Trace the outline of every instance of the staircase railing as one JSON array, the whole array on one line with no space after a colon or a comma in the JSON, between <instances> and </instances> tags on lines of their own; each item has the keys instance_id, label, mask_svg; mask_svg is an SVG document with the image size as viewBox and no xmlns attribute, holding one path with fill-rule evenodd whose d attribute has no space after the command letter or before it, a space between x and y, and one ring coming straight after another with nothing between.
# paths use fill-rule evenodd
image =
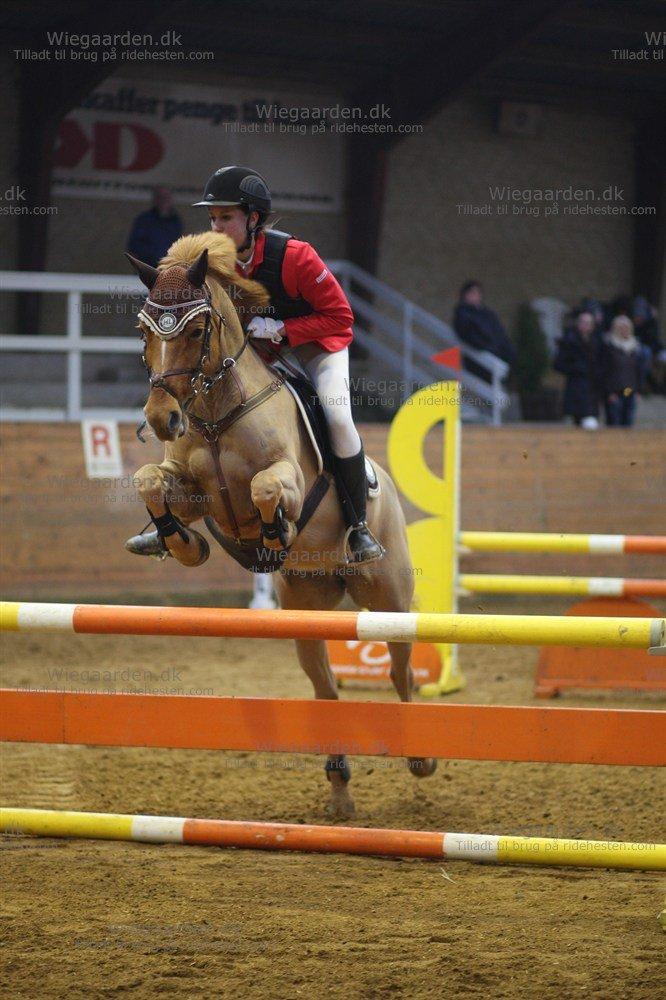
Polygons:
<instances>
[{"instance_id":1,"label":"staircase railing","mask_svg":"<svg viewBox=\"0 0 666 1000\"><path fill-rule=\"evenodd\" d=\"M508 402L501 383L510 369L505 362L486 351L477 351L460 341L452 327L405 296L349 261L337 260L328 264L345 290L357 320L354 332L358 341L383 363L385 375L395 378L401 386L403 400L419 386L429 384L448 375L461 381L464 399L479 407L492 425L500 425L502 412ZM485 379L465 370L458 372L432 360L433 354L452 347L459 348L463 359L471 360L488 375Z\"/></svg>"}]
</instances>

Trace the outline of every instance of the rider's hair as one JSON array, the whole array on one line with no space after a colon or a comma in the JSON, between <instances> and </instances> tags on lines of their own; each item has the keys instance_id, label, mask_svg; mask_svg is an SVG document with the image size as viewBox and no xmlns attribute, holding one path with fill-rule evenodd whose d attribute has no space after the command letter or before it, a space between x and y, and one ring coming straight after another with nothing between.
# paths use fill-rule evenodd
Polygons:
<instances>
[{"instance_id":1,"label":"rider's hair","mask_svg":"<svg viewBox=\"0 0 666 1000\"><path fill-rule=\"evenodd\" d=\"M259 218L256 227L257 234L265 228L268 217L268 213L255 209L250 208L250 206L243 204L239 206L243 211L248 219L252 211L256 211Z\"/></svg>"}]
</instances>

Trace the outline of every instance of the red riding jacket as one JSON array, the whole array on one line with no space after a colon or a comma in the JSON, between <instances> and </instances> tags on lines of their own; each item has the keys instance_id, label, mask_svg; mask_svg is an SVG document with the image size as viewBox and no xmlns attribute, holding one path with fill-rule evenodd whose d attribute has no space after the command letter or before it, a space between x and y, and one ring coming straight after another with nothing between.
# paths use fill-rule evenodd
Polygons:
<instances>
[{"instance_id":1,"label":"red riding jacket","mask_svg":"<svg viewBox=\"0 0 666 1000\"><path fill-rule=\"evenodd\" d=\"M354 319L353 313L342 288L310 244L290 237L287 243L282 266L281 277L283 286L288 296L295 299L302 298L312 307L313 313L306 315L282 319L290 346L294 346L315 341L324 351L335 352L346 348L353 339L352 324ZM244 271L237 265L237 273L251 279L264 258L265 236L263 232L257 237L251 267Z\"/></svg>"}]
</instances>

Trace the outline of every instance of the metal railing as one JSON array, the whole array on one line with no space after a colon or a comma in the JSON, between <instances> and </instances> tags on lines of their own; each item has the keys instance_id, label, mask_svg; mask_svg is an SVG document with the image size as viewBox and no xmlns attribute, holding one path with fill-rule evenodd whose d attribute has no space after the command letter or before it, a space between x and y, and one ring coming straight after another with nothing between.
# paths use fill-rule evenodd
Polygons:
<instances>
[{"instance_id":1,"label":"metal railing","mask_svg":"<svg viewBox=\"0 0 666 1000\"><path fill-rule=\"evenodd\" d=\"M404 296L350 262L341 260L329 263L345 290L358 321L354 331L358 341L382 362L386 371L401 382L403 400L418 386L440 380L447 373L461 381L463 388L477 398L486 409L492 424L499 425L505 401L501 384L509 369L505 363L487 352L475 351L459 341L451 327ZM0 292L63 293L67 297L66 334L57 336L7 335L0 337L0 351L15 352L64 353L67 357L66 401L63 408L0 406L0 419L19 421L77 421L92 417L134 421L140 418L142 410L83 406L82 357L83 353L124 354L140 355L140 343L136 337L102 336L84 336L82 328L82 295L103 295L117 298L130 295L145 296L145 290L137 276L1 271ZM488 373L489 382L465 371L455 372L431 360L434 351L459 346L463 357L472 360Z\"/></svg>"},{"instance_id":2,"label":"metal railing","mask_svg":"<svg viewBox=\"0 0 666 1000\"><path fill-rule=\"evenodd\" d=\"M510 370L505 362L486 351L477 351L460 341L452 327L405 296L349 261L339 260L329 264L344 289L358 321L371 329L372 333L357 324L354 331L356 339L381 360L403 387L403 400L419 387L441 380L446 374L459 380L464 391L488 411L492 425L500 425L502 412L508 402L501 383ZM471 360L487 374L489 382L467 371L455 371L432 360L432 354L453 347L459 348L463 359ZM357 287L365 296L356 292Z\"/></svg>"}]
</instances>

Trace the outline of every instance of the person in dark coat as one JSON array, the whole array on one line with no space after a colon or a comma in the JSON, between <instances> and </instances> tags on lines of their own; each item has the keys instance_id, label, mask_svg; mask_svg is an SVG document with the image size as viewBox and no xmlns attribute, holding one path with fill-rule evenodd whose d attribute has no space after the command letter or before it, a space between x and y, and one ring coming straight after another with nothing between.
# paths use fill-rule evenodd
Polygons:
<instances>
[{"instance_id":1,"label":"person in dark coat","mask_svg":"<svg viewBox=\"0 0 666 1000\"><path fill-rule=\"evenodd\" d=\"M167 187L156 187L153 193L153 205L151 209L138 215L134 220L127 245L128 252L138 259L155 267L171 246L183 233L183 225L180 217L174 209L171 193Z\"/></svg>"},{"instance_id":2,"label":"person in dark coat","mask_svg":"<svg viewBox=\"0 0 666 1000\"><path fill-rule=\"evenodd\" d=\"M627 316L617 316L613 321L609 332L603 342L601 352L601 386L604 402L607 426L632 426L635 418L636 405L643 390L647 367L644 347L635 336L633 324Z\"/></svg>"},{"instance_id":3,"label":"person in dark coat","mask_svg":"<svg viewBox=\"0 0 666 1000\"><path fill-rule=\"evenodd\" d=\"M604 306L600 300L593 297L588 296L582 298L578 312L591 312L595 320L595 329L598 334L603 334L608 328Z\"/></svg>"},{"instance_id":4,"label":"person in dark coat","mask_svg":"<svg viewBox=\"0 0 666 1000\"><path fill-rule=\"evenodd\" d=\"M566 376L566 384L564 396L564 415L572 418L575 424L586 429L598 429L599 391L598 385L601 341L596 329L595 317L590 311L580 311L577 316L573 327L566 330L559 342L557 353L554 362L554 368Z\"/></svg>"},{"instance_id":5,"label":"person in dark coat","mask_svg":"<svg viewBox=\"0 0 666 1000\"><path fill-rule=\"evenodd\" d=\"M656 312L645 297L639 295L634 298L632 308L635 336L650 350L652 358L658 358L665 350L661 337Z\"/></svg>"},{"instance_id":6,"label":"person in dark coat","mask_svg":"<svg viewBox=\"0 0 666 1000\"><path fill-rule=\"evenodd\" d=\"M479 281L469 280L463 285L460 291L459 300L454 313L453 326L460 339L471 347L480 351L485 350L513 366L516 360L516 351L496 313L483 305L483 290Z\"/></svg>"}]
</instances>

